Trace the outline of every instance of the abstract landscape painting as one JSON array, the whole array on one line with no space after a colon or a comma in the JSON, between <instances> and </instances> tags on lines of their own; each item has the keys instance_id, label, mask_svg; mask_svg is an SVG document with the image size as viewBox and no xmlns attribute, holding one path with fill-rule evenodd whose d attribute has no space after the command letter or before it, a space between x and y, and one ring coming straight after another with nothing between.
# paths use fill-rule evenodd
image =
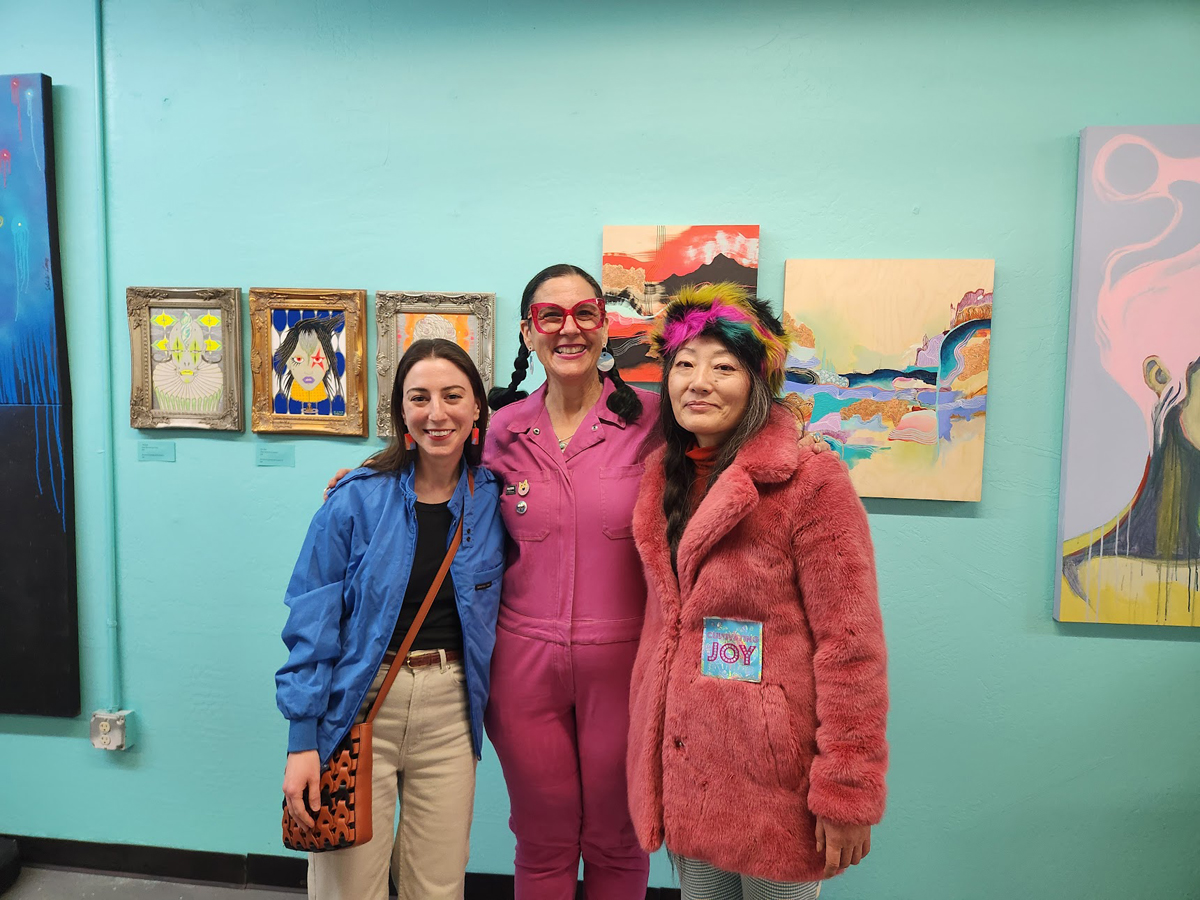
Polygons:
<instances>
[{"instance_id":1,"label":"abstract landscape painting","mask_svg":"<svg viewBox=\"0 0 1200 900\"><path fill-rule=\"evenodd\" d=\"M657 388L661 374L658 361L649 356L647 339L653 320L670 296L686 285L732 281L756 291L759 254L759 225L710 225L706 226L605 226L603 236L602 289L607 298L610 347L626 381Z\"/></svg>"},{"instance_id":2,"label":"abstract landscape painting","mask_svg":"<svg viewBox=\"0 0 1200 900\"><path fill-rule=\"evenodd\" d=\"M1081 135L1073 286L1063 439L1055 618L1069 622L1200 626L1200 401L1192 392L1200 393L1200 126L1153 126L1137 128L1087 128Z\"/></svg>"},{"instance_id":3,"label":"abstract landscape painting","mask_svg":"<svg viewBox=\"0 0 1200 900\"><path fill-rule=\"evenodd\" d=\"M967 501L980 500L993 295L994 262L990 260L788 260L785 272L785 321L795 327L798 336L789 353L786 390L800 393L809 413L810 429L824 434L845 460L860 496Z\"/></svg>"}]
</instances>

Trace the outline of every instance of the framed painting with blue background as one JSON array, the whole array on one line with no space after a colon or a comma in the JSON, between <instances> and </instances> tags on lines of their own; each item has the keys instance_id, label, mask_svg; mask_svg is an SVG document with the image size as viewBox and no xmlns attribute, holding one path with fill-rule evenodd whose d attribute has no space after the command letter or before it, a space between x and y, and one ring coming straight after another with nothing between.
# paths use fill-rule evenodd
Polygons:
<instances>
[{"instance_id":1,"label":"framed painting with blue background","mask_svg":"<svg viewBox=\"0 0 1200 900\"><path fill-rule=\"evenodd\" d=\"M252 380L251 423L254 432L366 435L365 306L365 290L275 289L253 288L249 291L252 338L251 364Z\"/></svg>"}]
</instances>

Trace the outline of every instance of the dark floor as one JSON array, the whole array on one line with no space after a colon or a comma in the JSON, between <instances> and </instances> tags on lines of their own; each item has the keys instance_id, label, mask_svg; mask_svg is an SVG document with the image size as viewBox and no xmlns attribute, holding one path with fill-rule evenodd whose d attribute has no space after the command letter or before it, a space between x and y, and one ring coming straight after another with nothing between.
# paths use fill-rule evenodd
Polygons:
<instances>
[{"instance_id":1,"label":"dark floor","mask_svg":"<svg viewBox=\"0 0 1200 900\"><path fill-rule=\"evenodd\" d=\"M26 867L22 870L14 886L2 895L5 900L91 900L97 898L116 900L131 898L138 900L291 900L304 896L303 892L264 888L244 888L188 882L173 882L60 869Z\"/></svg>"}]
</instances>

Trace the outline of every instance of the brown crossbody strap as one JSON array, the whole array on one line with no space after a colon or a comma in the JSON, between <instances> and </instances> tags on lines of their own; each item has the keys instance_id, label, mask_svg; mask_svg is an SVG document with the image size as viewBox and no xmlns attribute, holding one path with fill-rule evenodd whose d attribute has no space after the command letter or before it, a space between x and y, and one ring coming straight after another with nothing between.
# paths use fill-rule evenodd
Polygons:
<instances>
[{"instance_id":1,"label":"brown crossbody strap","mask_svg":"<svg viewBox=\"0 0 1200 900\"><path fill-rule=\"evenodd\" d=\"M365 720L366 724L373 722L413 643L449 570L452 561L460 545L467 508L465 502L455 534L441 565L394 659ZM468 482L469 492L473 496L473 473L468 466Z\"/></svg>"}]
</instances>

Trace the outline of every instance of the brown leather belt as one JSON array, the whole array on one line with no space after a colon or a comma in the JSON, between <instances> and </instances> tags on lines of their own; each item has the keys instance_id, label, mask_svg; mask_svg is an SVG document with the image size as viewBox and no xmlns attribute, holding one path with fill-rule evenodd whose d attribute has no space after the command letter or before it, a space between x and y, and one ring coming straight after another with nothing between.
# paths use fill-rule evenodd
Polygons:
<instances>
[{"instance_id":1,"label":"brown leather belt","mask_svg":"<svg viewBox=\"0 0 1200 900\"><path fill-rule=\"evenodd\" d=\"M413 651L406 655L404 664L412 668L424 667L434 665L440 665L442 651L436 650L427 650ZM461 651L447 650L443 652L447 662L454 662L462 659L463 655ZM395 652L389 650L384 657L384 663L391 665L395 660L396 656Z\"/></svg>"}]
</instances>

